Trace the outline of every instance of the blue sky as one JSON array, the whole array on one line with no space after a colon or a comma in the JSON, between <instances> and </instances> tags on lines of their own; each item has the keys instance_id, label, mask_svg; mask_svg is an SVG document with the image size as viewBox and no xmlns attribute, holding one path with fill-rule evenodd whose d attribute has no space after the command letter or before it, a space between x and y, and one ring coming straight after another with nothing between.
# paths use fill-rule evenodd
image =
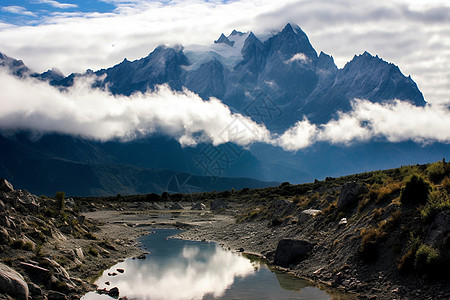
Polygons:
<instances>
[{"instance_id":1,"label":"blue sky","mask_svg":"<svg viewBox=\"0 0 450 300\"><path fill-rule=\"evenodd\" d=\"M102 13L111 12L117 7L104 1L86 0L75 1L71 0L64 1L48 0L11 0L9 1L4 1L0 7L0 21L15 25L38 25L45 19L51 17L56 14L63 13L74 13L83 12L81 13L98 12Z\"/></svg>"}]
</instances>

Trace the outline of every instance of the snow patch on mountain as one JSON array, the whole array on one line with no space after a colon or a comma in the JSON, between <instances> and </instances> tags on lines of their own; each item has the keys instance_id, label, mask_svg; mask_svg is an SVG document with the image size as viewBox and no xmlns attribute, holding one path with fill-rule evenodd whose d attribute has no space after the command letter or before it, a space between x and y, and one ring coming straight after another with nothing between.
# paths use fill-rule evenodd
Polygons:
<instances>
[{"instance_id":1,"label":"snow patch on mountain","mask_svg":"<svg viewBox=\"0 0 450 300\"><path fill-rule=\"evenodd\" d=\"M249 33L244 33L236 31L233 31L228 37L222 36L213 44L205 46L203 45L191 45L185 47L185 54L191 64L191 65L185 68L188 70L196 70L203 64L214 59L219 61L226 67L231 69L235 67L239 62L243 60L242 50L244 46L245 41L249 35ZM228 42L218 42L222 40Z\"/></svg>"}]
</instances>

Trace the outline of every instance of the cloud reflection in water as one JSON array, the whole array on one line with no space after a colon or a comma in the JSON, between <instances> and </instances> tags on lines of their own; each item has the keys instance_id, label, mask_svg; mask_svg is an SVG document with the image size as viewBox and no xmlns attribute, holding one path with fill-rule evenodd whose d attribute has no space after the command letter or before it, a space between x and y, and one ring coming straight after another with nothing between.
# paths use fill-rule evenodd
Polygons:
<instances>
[{"instance_id":1,"label":"cloud reflection in water","mask_svg":"<svg viewBox=\"0 0 450 300\"><path fill-rule=\"evenodd\" d=\"M198 246L185 246L177 257L172 257L169 262L154 260L151 254L145 261L133 260L129 259L117 265L110 270L106 271L98 281L100 288L106 287L108 289L117 285L121 296L126 296L130 299L145 299L160 300L183 299L201 299L207 294L220 298L233 283L236 277L244 277L254 274L259 265L252 263L243 257L224 250L218 246L209 249L205 251ZM125 273L112 277L108 276L107 272L113 272L117 268L125 268ZM82 299L99 299L98 295L87 295ZM109 287L103 284L107 281L112 282Z\"/></svg>"}]
</instances>

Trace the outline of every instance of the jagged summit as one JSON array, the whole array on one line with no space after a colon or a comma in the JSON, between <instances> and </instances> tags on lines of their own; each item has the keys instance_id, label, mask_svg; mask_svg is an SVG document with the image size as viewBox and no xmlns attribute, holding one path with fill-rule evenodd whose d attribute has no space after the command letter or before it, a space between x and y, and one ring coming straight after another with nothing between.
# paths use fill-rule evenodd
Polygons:
<instances>
[{"instance_id":1,"label":"jagged summit","mask_svg":"<svg viewBox=\"0 0 450 300\"><path fill-rule=\"evenodd\" d=\"M223 43L228 45L232 47L233 46L235 42L233 41L231 41L222 33L218 40L215 40L214 43L217 44Z\"/></svg>"},{"instance_id":2,"label":"jagged summit","mask_svg":"<svg viewBox=\"0 0 450 300\"><path fill-rule=\"evenodd\" d=\"M24 64L22 60L18 60L10 57L0 52L0 67L3 67L7 69L11 74L22 77L30 74L31 72L29 68Z\"/></svg>"},{"instance_id":3,"label":"jagged summit","mask_svg":"<svg viewBox=\"0 0 450 300\"><path fill-rule=\"evenodd\" d=\"M242 36L246 33L238 31L237 30L233 30L230 35L231 36L237 35Z\"/></svg>"}]
</instances>

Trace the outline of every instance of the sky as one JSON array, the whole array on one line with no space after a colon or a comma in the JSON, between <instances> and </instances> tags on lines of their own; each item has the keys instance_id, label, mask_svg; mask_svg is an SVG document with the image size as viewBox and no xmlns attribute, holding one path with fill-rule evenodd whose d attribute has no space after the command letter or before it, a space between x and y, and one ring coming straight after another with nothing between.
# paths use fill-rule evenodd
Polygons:
<instances>
[{"instance_id":1,"label":"sky","mask_svg":"<svg viewBox=\"0 0 450 300\"><path fill-rule=\"evenodd\" d=\"M448 107L450 100L450 2L446 0L415 1L409 0L379 0L375 1L345 0L237 0L233 1L205 0L170 1L112 0L57 1L53 0L7 0L0 3L0 52L21 60L34 71L41 73L55 66L66 75L91 69L96 70L117 64L125 58L132 60L147 56L157 45L209 45L223 33L227 35L234 29L241 31L252 31L259 37L281 30L288 22L298 24L306 33L317 52L323 51L333 56L338 66L342 68L355 55L367 51L397 65L406 76L411 75L429 104L421 109L399 101L384 105L373 104L365 99L354 99L353 110L326 124L312 124L306 119L300 120L283 134L274 135L264 127L241 115L234 113L217 99L204 101L189 91L175 92L164 86L152 93L137 94L130 97L113 96L104 91L89 88L89 80L76 82L75 86L64 92L32 79L19 80L0 70L0 128L34 129L44 132L55 131L102 140L120 138L126 140L159 131L174 137L183 145L194 145L201 141L210 141L215 144L231 141L241 145L257 142L269 143L291 151L302 149L320 141L344 144L378 138L394 141L412 140L420 143L439 142L450 142L450 113ZM236 137L222 132L230 124L236 124L247 129L247 135ZM183 113L164 119L175 107L183 109ZM45 108L50 106L54 108L51 115Z\"/></svg>"}]
</instances>

